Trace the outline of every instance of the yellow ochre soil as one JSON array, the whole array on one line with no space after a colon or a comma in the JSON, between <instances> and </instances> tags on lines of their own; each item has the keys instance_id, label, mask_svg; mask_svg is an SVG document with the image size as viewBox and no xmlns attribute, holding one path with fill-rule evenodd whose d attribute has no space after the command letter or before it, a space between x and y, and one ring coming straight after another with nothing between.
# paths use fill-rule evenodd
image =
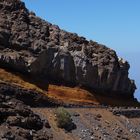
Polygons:
<instances>
[{"instance_id":1,"label":"yellow ochre soil","mask_svg":"<svg viewBox=\"0 0 140 140\"><path fill-rule=\"evenodd\" d=\"M108 97L106 96L102 96L94 93L90 93L89 91L82 89L78 87L69 87L58 85L49 84L34 78L32 78L23 74L14 72L10 72L4 69L0 68L0 81L2 81L16 85L22 87L26 89L29 89L37 91L53 99L60 100L58 101L62 101L65 103L86 104L90 104L94 105L103 104L116 105L120 106L125 105L135 106L138 104L133 101L129 100L124 100L120 98L119 99L115 98Z\"/></svg>"}]
</instances>

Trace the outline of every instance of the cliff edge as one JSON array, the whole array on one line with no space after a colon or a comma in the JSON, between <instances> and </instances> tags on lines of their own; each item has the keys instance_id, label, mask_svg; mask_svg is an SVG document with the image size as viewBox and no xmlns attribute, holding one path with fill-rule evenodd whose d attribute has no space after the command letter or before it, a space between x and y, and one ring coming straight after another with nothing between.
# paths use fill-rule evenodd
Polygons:
<instances>
[{"instance_id":1,"label":"cliff edge","mask_svg":"<svg viewBox=\"0 0 140 140\"><path fill-rule=\"evenodd\" d=\"M6 68L23 73L33 75L47 79L52 82L63 83L71 85L80 86L88 88L98 93L103 93L108 96L113 95L119 95L130 98L135 98L133 97L136 87L135 82L128 77L128 72L130 67L128 62L118 57L115 51L105 46L93 41L88 41L83 37L79 37L77 34L68 32L60 29L59 27L48 22L36 16L33 12L29 12L26 8L24 3L19 0L1 0L0 3L0 67Z\"/></svg>"}]
</instances>

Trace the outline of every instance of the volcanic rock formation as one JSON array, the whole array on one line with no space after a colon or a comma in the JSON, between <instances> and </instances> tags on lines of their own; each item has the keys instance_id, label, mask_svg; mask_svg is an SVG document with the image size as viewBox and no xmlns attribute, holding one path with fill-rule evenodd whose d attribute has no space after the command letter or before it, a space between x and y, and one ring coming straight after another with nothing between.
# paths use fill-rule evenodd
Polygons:
<instances>
[{"instance_id":1,"label":"volcanic rock formation","mask_svg":"<svg viewBox=\"0 0 140 140\"><path fill-rule=\"evenodd\" d=\"M28 73L32 75L41 75L42 77L56 81L78 85L89 88L100 93L112 94L120 94L126 97L133 97L133 94L136 88L135 84L133 80L129 79L128 75L129 65L127 61L118 58L115 51L103 45L101 45L93 41L87 41L84 37L80 37L74 33L70 33L60 29L59 27L41 19L34 14L33 12L29 12L25 7L24 3L19 0L1 0L0 3L0 66L13 69L20 72Z\"/></svg>"},{"instance_id":2,"label":"volcanic rock formation","mask_svg":"<svg viewBox=\"0 0 140 140\"><path fill-rule=\"evenodd\" d=\"M43 119L38 115L33 112L30 107L25 104L32 105L36 103L37 106L39 104L34 99L40 95L32 92L34 91L29 91L4 83L0 83L0 140L34 140L32 139L39 140L47 140L52 139L52 135L49 124L47 118Z\"/></svg>"}]
</instances>

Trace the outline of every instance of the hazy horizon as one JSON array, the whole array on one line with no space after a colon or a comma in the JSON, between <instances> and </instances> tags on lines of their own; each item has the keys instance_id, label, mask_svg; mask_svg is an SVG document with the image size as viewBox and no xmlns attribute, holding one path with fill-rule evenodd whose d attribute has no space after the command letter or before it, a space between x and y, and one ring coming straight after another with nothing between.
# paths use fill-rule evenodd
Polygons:
<instances>
[{"instance_id":1,"label":"hazy horizon","mask_svg":"<svg viewBox=\"0 0 140 140\"><path fill-rule=\"evenodd\" d=\"M68 1L62 0L57 1L55 0L44 0L40 1L28 0L23 0L29 10L34 11L36 15L52 23L57 25L61 28L70 32L74 32L81 36L85 37L89 40L93 40L105 45L115 50L119 56L125 59L129 62L131 66L130 71L130 78L136 80L137 90L134 96L140 101L140 90L139 92L140 84L140 75L138 69L140 66L139 59L140 61L140 43L139 39L140 35L140 27L139 29L140 21L140 7L139 9L140 1L138 0L119 0L115 1L109 0L105 1L101 0L83 0L81 3L81 0L72 0Z\"/></svg>"}]
</instances>

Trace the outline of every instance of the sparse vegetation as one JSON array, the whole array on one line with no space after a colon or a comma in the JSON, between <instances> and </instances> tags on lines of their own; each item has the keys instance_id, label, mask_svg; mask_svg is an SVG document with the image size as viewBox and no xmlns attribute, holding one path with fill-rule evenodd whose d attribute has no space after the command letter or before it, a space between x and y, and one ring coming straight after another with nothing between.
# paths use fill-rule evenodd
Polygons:
<instances>
[{"instance_id":1,"label":"sparse vegetation","mask_svg":"<svg viewBox=\"0 0 140 140\"><path fill-rule=\"evenodd\" d=\"M19 73L14 73L6 70L2 68L0 68L0 82L4 82L13 84L26 89L33 90L34 90L47 96L51 99L57 100L66 103L84 104L85 103L92 104L96 105L105 103L111 105L124 106L139 106L138 102L137 101L129 100L125 100L125 103L123 99L117 98L113 98L91 93L89 91L82 89L62 86L55 85L49 84L48 88L46 84L47 83L35 81L34 78L31 82L31 79L27 76L23 75ZM37 85L43 85L44 88L46 85L46 89L45 89Z\"/></svg>"},{"instance_id":2,"label":"sparse vegetation","mask_svg":"<svg viewBox=\"0 0 140 140\"><path fill-rule=\"evenodd\" d=\"M57 125L59 128L63 128L68 131L70 131L75 128L75 126L73 122L70 114L67 110L62 107L59 107L56 111L56 117Z\"/></svg>"}]
</instances>

